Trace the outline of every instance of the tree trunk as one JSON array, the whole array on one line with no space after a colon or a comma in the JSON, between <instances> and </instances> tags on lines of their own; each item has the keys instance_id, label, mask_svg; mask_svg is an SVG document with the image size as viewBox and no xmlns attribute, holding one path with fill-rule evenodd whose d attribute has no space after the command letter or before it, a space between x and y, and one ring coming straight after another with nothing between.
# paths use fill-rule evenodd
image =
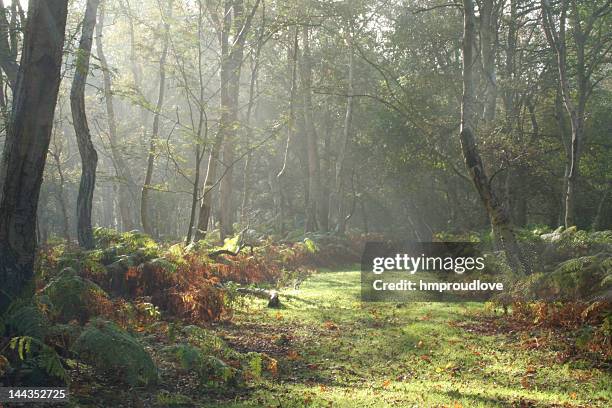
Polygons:
<instances>
[{"instance_id":1,"label":"tree trunk","mask_svg":"<svg viewBox=\"0 0 612 408\"><path fill-rule=\"evenodd\" d=\"M6 13L6 8L3 0L0 0L0 66L6 75L9 84L14 90L15 83L17 78L17 74L19 66L16 61L16 55L17 51L11 43L11 40L16 30L15 23L9 23ZM15 2L11 2L11 6L15 7ZM14 13L12 15L14 19Z\"/></svg>"},{"instance_id":2,"label":"tree trunk","mask_svg":"<svg viewBox=\"0 0 612 408\"><path fill-rule=\"evenodd\" d=\"M605 190L602 195L598 205L596 215L593 220L592 227L592 231L596 231L606 227L606 225L602 225L603 223L603 219L605 212L606 208L606 204L612 188L612 182L608 182Z\"/></svg>"},{"instance_id":3,"label":"tree trunk","mask_svg":"<svg viewBox=\"0 0 612 408\"><path fill-rule=\"evenodd\" d=\"M216 181L217 162L221 148L221 135L217 133L208 161L206 175L204 183L204 188L203 195L199 212L198 222L196 230L194 234L194 240L198 241L205 238L208 230L208 225L211 217L213 198L213 191L216 185L215 179Z\"/></svg>"},{"instance_id":4,"label":"tree trunk","mask_svg":"<svg viewBox=\"0 0 612 408\"><path fill-rule=\"evenodd\" d=\"M89 71L90 60L93 36L99 0L88 0L84 17L81 37L77 55L75 72L70 97L73 122L82 165L82 171L77 201L77 234L79 245L84 248L91 249L95 247L92 226L92 203L96 180L97 154L92 142L85 108L85 88Z\"/></svg>"},{"instance_id":5,"label":"tree trunk","mask_svg":"<svg viewBox=\"0 0 612 408\"><path fill-rule=\"evenodd\" d=\"M461 119L460 140L465 163L482 202L489 216L492 225L498 236L511 268L517 274L523 274L530 273L530 267L524 258L516 240L513 227L507 211L499 201L493 192L480 155L476 143L474 132L477 116L475 98L475 89L473 77L473 72L476 62L474 55L475 33L475 21L473 0L463 0L464 10L464 35L462 48L463 54L463 93L461 105Z\"/></svg>"},{"instance_id":6,"label":"tree trunk","mask_svg":"<svg viewBox=\"0 0 612 408\"><path fill-rule=\"evenodd\" d=\"M166 83L166 63L169 46L169 24L166 19L171 17L173 0L168 0L166 15L162 17L164 20L163 27L163 40L162 51L159 62L159 88L157 101L154 116L152 131L149 148L145 177L141 193L141 222L145 233L149 235L154 235L155 231L151 221L152 215L149 207L150 193L156 154L156 145L159 137L160 117L164 102Z\"/></svg>"},{"instance_id":7,"label":"tree trunk","mask_svg":"<svg viewBox=\"0 0 612 408\"><path fill-rule=\"evenodd\" d=\"M589 77L585 63L585 53L586 41L589 33L582 31L581 18L576 1L564 0L560 1L560 15L558 21L559 27L558 32L550 6L546 0L541 1L543 27L549 44L554 50L556 54L558 79L564 106L569 115L571 127L571 140L569 144L569 161L567 175L564 181L564 205L565 215L564 222L566 228L575 225L575 202L576 188L578 184L580 155L584 137L584 113L589 92ZM576 78L577 88L576 97L577 103L574 103L571 90L567 62L567 50L566 31L568 8L571 1L573 18L572 26L576 55ZM588 69L593 72L594 67ZM593 14L592 18L597 18Z\"/></svg>"},{"instance_id":8,"label":"tree trunk","mask_svg":"<svg viewBox=\"0 0 612 408\"><path fill-rule=\"evenodd\" d=\"M232 33L235 38L228 50L226 61L222 63L222 70L226 68L228 81L220 86L227 86L227 101L221 101L222 116L220 126L223 130L222 148L223 152L223 162L228 166L221 181L220 190L220 207L221 239L233 235L233 223L235 211L233 203L233 166L235 159L235 146L237 139L239 121L238 117L241 69L244 52L245 37L250 29L251 19L258 6L258 1L254 6L249 16L244 15L244 0L234 0L232 5L233 15L233 20L227 27Z\"/></svg>"},{"instance_id":9,"label":"tree trunk","mask_svg":"<svg viewBox=\"0 0 612 408\"><path fill-rule=\"evenodd\" d=\"M338 218L337 231L342 234L346 232L347 216L347 209L344 195L345 191L346 177L347 172L345 167L348 147L351 135L351 131L353 115L354 96L353 95L354 69L354 65L352 29L351 26L349 42L349 60L348 73L347 102L342 140L340 144L338 159L336 163L336 171L335 175L336 183L336 192L338 199Z\"/></svg>"},{"instance_id":10,"label":"tree trunk","mask_svg":"<svg viewBox=\"0 0 612 408\"><path fill-rule=\"evenodd\" d=\"M299 46L299 28L297 25L294 30L292 45L287 47L287 77L290 78L289 103L289 114L286 139L284 146L279 143L279 149L282 153L282 166L276 177L278 184L278 188L282 196L283 195L287 167L291 145L296 126L297 83L297 69ZM285 231L285 210L283 198L281 196L278 208L278 231L282 236ZM274 188L270 180L271 190L274 196Z\"/></svg>"},{"instance_id":11,"label":"tree trunk","mask_svg":"<svg viewBox=\"0 0 612 408\"><path fill-rule=\"evenodd\" d=\"M332 114L328 108L325 113L324 121L323 125L324 129L323 152L321 166L321 185L320 218L319 217L321 231L326 232L330 231L330 210L332 202L331 199L332 199L331 195L333 187L333 177L334 171L332 168L332 143L333 121Z\"/></svg>"},{"instance_id":12,"label":"tree trunk","mask_svg":"<svg viewBox=\"0 0 612 408\"><path fill-rule=\"evenodd\" d=\"M61 159L59 152L52 152L51 154L53 158L58 172L59 178L59 183L58 190L56 196L57 201L59 205L62 218L62 235L67 242L70 242L70 236L69 229L70 231L68 213L64 187L65 183L65 178L64 173L62 168Z\"/></svg>"},{"instance_id":13,"label":"tree trunk","mask_svg":"<svg viewBox=\"0 0 612 408\"><path fill-rule=\"evenodd\" d=\"M122 224L124 230L133 230L135 227L132 216L132 210L137 204L137 186L118 146L118 133L112 93L112 80L107 60L103 48L103 43L102 38L103 34L105 11L103 5L100 11L98 23L96 27L96 45L98 56L103 74L104 95L106 107L109 136L109 141L111 153L116 175L120 181L118 196L118 205L121 218Z\"/></svg>"},{"instance_id":14,"label":"tree trunk","mask_svg":"<svg viewBox=\"0 0 612 408\"><path fill-rule=\"evenodd\" d=\"M317 213L319 208L320 194L320 167L318 150L316 129L314 123L312 100L312 72L309 35L309 29L308 25L304 25L302 29L303 53L300 67L303 97L303 111L306 139L306 148L309 180L308 185L308 200L306 208L306 218L305 231L309 232L318 230Z\"/></svg>"},{"instance_id":15,"label":"tree trunk","mask_svg":"<svg viewBox=\"0 0 612 408\"><path fill-rule=\"evenodd\" d=\"M251 123L251 119L255 101L255 93L259 69L259 58L262 46L260 37L260 42L258 45L253 61L251 72L247 110L245 121L246 129L246 135L247 143L250 143L253 137L253 129ZM249 197L251 182L250 177L253 158L253 153L249 152L245 161L243 179L243 195L240 210L240 220L243 224L246 220L246 209Z\"/></svg>"},{"instance_id":16,"label":"tree trunk","mask_svg":"<svg viewBox=\"0 0 612 408\"><path fill-rule=\"evenodd\" d=\"M59 88L68 0L30 0L20 65L14 95L11 116L7 131L0 169L0 260L0 313L4 311L12 299L22 292L33 275L33 267L36 249L37 209L44 167L51 135L55 107Z\"/></svg>"},{"instance_id":17,"label":"tree trunk","mask_svg":"<svg viewBox=\"0 0 612 408\"><path fill-rule=\"evenodd\" d=\"M495 64L496 60L495 48L497 41L497 11L493 0L483 0L481 5L480 18L480 36L481 58L485 82L483 118L486 124L491 125L495 118L497 95L497 85Z\"/></svg>"},{"instance_id":18,"label":"tree trunk","mask_svg":"<svg viewBox=\"0 0 612 408\"><path fill-rule=\"evenodd\" d=\"M256 1L248 15L244 15L244 0L238 0L232 1L226 0L224 4L224 13L222 22L217 14L213 12L212 18L223 26L218 34L221 48L221 68L220 73L221 85L220 98L221 116L219 122L219 127L210 156L197 230L195 236L197 241L205 236L210 217L212 200L212 190L216 184L219 156L222 150L225 167L220 182L221 197L220 203L221 238L231 235L233 231L233 170L238 119L238 102L240 87L240 76L246 36L250 29L252 20L261 0ZM230 45L230 35L233 41Z\"/></svg>"}]
</instances>

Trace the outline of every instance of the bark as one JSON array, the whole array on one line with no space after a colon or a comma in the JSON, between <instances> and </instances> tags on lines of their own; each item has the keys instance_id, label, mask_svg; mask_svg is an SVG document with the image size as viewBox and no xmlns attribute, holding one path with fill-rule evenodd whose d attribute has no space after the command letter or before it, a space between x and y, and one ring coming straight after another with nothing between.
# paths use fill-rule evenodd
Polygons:
<instances>
[{"instance_id":1,"label":"bark","mask_svg":"<svg viewBox=\"0 0 612 408\"><path fill-rule=\"evenodd\" d=\"M5 310L10 301L22 292L33 275L33 267L37 243L36 239L37 209L44 167L51 135L55 107L58 93L67 13L67 0L30 0L28 10L28 15L20 66L17 77L11 115L0 166L0 260L0 313Z\"/></svg>"},{"instance_id":2,"label":"bark","mask_svg":"<svg viewBox=\"0 0 612 408\"><path fill-rule=\"evenodd\" d=\"M495 120L497 93L497 84L495 64L495 52L497 40L497 12L494 0L483 0L481 6L480 15L480 38L481 58L485 83L483 117L486 123L490 125Z\"/></svg>"},{"instance_id":3,"label":"bark","mask_svg":"<svg viewBox=\"0 0 612 408\"><path fill-rule=\"evenodd\" d=\"M195 242L205 238L207 233L212 211L213 195L213 190L216 186L217 170L218 166L217 162L220 156L228 114L227 108L230 103L228 86L229 78L229 72L227 68L229 61L230 46L229 43L229 28L231 24L232 17L230 7L230 2L226 0L224 6L224 14L222 28L219 34L221 50L221 68L220 73L221 87L220 91L221 107L221 116L219 125L209 157L207 167L202 200L199 213L197 228L194 235Z\"/></svg>"},{"instance_id":4,"label":"bark","mask_svg":"<svg viewBox=\"0 0 612 408\"><path fill-rule=\"evenodd\" d=\"M464 35L462 48L463 54L463 92L461 106L461 120L460 139L462 151L466 165L477 191L490 219L492 225L497 233L511 268L517 274L530 273L530 267L524 258L516 240L514 229L507 211L500 202L493 191L478 149L474 132L477 116L475 98L475 88L473 74L476 61L474 55L475 29L475 21L473 0L463 0L464 10Z\"/></svg>"},{"instance_id":5,"label":"bark","mask_svg":"<svg viewBox=\"0 0 612 408\"><path fill-rule=\"evenodd\" d=\"M169 23L164 21L163 26L163 40L162 51L159 62L159 88L157 101L154 115L152 131L149 148L146 171L143 185L141 193L141 206L140 210L141 216L141 222L145 234L154 235L154 228L151 222L152 216L150 208L150 195L156 152L156 145L159 138L160 117L164 102L166 86L166 63L169 47ZM168 0L166 16L161 17L165 19L171 16L173 0Z\"/></svg>"},{"instance_id":6,"label":"bark","mask_svg":"<svg viewBox=\"0 0 612 408\"><path fill-rule=\"evenodd\" d=\"M251 26L252 19L259 5L259 0L254 5L248 16L244 14L244 0L234 0L232 6L232 23L226 27L232 31L233 42L228 48L226 64L222 63L222 70L226 68L228 81L223 86L227 87L227 101L221 101L222 114L220 126L223 132L222 148L223 152L223 162L228 166L221 181L220 190L220 206L221 240L233 234L234 209L233 200L233 163L235 159L235 146L237 139L239 121L238 117L241 69L244 52L245 41Z\"/></svg>"},{"instance_id":7,"label":"bark","mask_svg":"<svg viewBox=\"0 0 612 408\"><path fill-rule=\"evenodd\" d=\"M364 198L360 198L359 201L360 208L362 217L362 221L363 225L364 233L367 234L369 233L369 229L368 214L366 207Z\"/></svg>"},{"instance_id":8,"label":"bark","mask_svg":"<svg viewBox=\"0 0 612 408\"><path fill-rule=\"evenodd\" d=\"M58 189L57 191L56 198L59 205L60 210L62 218L62 234L65 240L68 242L70 241L69 224L69 220L67 206L64 189L65 183L65 178L64 173L62 168L61 157L59 152L49 152L54 160L59 177Z\"/></svg>"},{"instance_id":9,"label":"bark","mask_svg":"<svg viewBox=\"0 0 612 408\"><path fill-rule=\"evenodd\" d=\"M543 26L548 43L556 54L558 79L564 106L569 116L571 128L570 155L567 173L564 182L564 194L565 226L569 227L575 225L575 211L576 189L578 185L581 150L584 140L584 124L586 104L591 90L590 77L595 68L594 64L598 57L597 50L591 53L591 66L587 67L586 54L586 47L587 41L592 32L595 20L603 15L611 7L609 2L602 8L595 11L587 17L583 17L575 0L561 0L559 20L557 29L551 6L547 0L542 0L541 5ZM572 93L567 62L567 42L566 27L570 19L576 57L575 69L576 75L575 98Z\"/></svg>"},{"instance_id":10,"label":"bark","mask_svg":"<svg viewBox=\"0 0 612 408\"><path fill-rule=\"evenodd\" d=\"M251 119L254 106L255 88L258 79L259 63L259 58L262 46L260 37L260 43L255 54L251 71L251 76L249 90L249 96L245 121L246 129L246 138L249 144L253 137L253 129L251 125ZM253 153L249 152L245 161L243 179L243 194L240 211L240 220L243 224L246 220L246 209L248 202L251 184L250 177L253 157Z\"/></svg>"},{"instance_id":11,"label":"bark","mask_svg":"<svg viewBox=\"0 0 612 408\"><path fill-rule=\"evenodd\" d=\"M287 47L287 75L290 79L289 102L289 114L286 139L284 146L280 146L278 150L283 151L282 166L280 170L276 176L279 192L283 193L287 173L286 173L293 136L296 130L296 115L297 93L297 69L299 46L299 27L296 26L294 30L292 45ZM284 222L285 212L284 201L281 195L278 210L278 231L282 236L285 231L285 220ZM270 186L274 196L274 187L271 179Z\"/></svg>"},{"instance_id":12,"label":"bark","mask_svg":"<svg viewBox=\"0 0 612 408\"><path fill-rule=\"evenodd\" d=\"M108 135L112 158L116 176L121 182L119 187L118 202L119 212L121 217L122 225L125 230L133 230L135 226L132 215L132 210L137 204L137 186L119 148L117 125L112 93L112 79L108 63L104 51L102 38L103 34L105 12L104 7L101 7L98 23L96 27L96 47L99 60L103 75L104 94L108 126Z\"/></svg>"},{"instance_id":13,"label":"bark","mask_svg":"<svg viewBox=\"0 0 612 408\"><path fill-rule=\"evenodd\" d=\"M569 172L569 164L571 161L571 152L569 132L567 128L565 113L562 101L561 91L558 88L555 100L555 116L559 132L559 136L563 146L565 154L563 182L561 192L559 204L559 209L558 225L565 225L565 197L567 189Z\"/></svg>"},{"instance_id":14,"label":"bark","mask_svg":"<svg viewBox=\"0 0 612 408\"><path fill-rule=\"evenodd\" d=\"M19 67L16 60L16 53L15 44L11 41L14 35L15 27L14 28L15 17L13 12L12 16L13 24L9 23L7 16L7 11L3 0L0 0L0 66L7 76L10 86L14 89L16 79Z\"/></svg>"},{"instance_id":15,"label":"bark","mask_svg":"<svg viewBox=\"0 0 612 408\"><path fill-rule=\"evenodd\" d=\"M303 53L300 68L303 98L303 115L305 128L306 142L306 151L308 166L308 199L306 207L306 216L305 231L309 233L318 229L317 213L320 208L320 168L316 128L315 129L314 120L312 98L312 66L310 50L309 29L308 25L304 25L302 29Z\"/></svg>"},{"instance_id":16,"label":"bark","mask_svg":"<svg viewBox=\"0 0 612 408\"><path fill-rule=\"evenodd\" d=\"M195 155L195 174L192 194L192 198L186 243L190 243L194 233L193 229L196 217L198 202L198 196L200 189L201 170L202 160L204 156L203 146L206 145L208 134L208 126L206 113L204 109L204 97L205 87L203 75L203 66L202 61L203 51L201 46L202 42L203 22L204 15L203 10L202 3L198 2L199 7L198 26L198 69L199 91L198 107L199 111L198 126L196 134L198 139L196 144ZM202 135L203 129L205 132L204 140L202 140ZM187 87L187 78L185 75L185 84Z\"/></svg>"},{"instance_id":17,"label":"bark","mask_svg":"<svg viewBox=\"0 0 612 408\"><path fill-rule=\"evenodd\" d=\"M79 245L87 249L94 249L94 243L92 225L92 203L96 180L97 154L92 142L87 120L85 105L85 88L89 71L92 43L97 11L99 4L99 0L88 0L84 17L81 37L77 54L75 72L70 95L72 115L82 166L82 170L77 201L77 234Z\"/></svg>"},{"instance_id":18,"label":"bark","mask_svg":"<svg viewBox=\"0 0 612 408\"><path fill-rule=\"evenodd\" d=\"M606 209L606 204L609 196L612 189L612 182L608 182L605 190L602 195L598 205L596 215L593 220L592 226L592 230L596 231L606 227L607 226L602 224L604 224L604 216Z\"/></svg>"},{"instance_id":19,"label":"bark","mask_svg":"<svg viewBox=\"0 0 612 408\"><path fill-rule=\"evenodd\" d=\"M348 71L347 102L342 139L340 146L335 175L338 201L338 218L337 231L342 234L346 232L347 216L347 211L344 193L346 181L346 159L349 142L351 137L353 114L354 99L353 95L354 69L354 64L352 30L351 26L351 38L349 38L349 62Z\"/></svg>"},{"instance_id":20,"label":"bark","mask_svg":"<svg viewBox=\"0 0 612 408\"><path fill-rule=\"evenodd\" d=\"M210 155L198 223L198 227L195 234L195 240L199 240L205 237L210 219L214 188L217 184L218 163L222 151L223 161L227 167L221 180L220 214L221 226L221 238L231 235L233 231L233 165L235 153L234 148L237 133L238 113L238 100L240 88L240 75L246 37L250 29L252 20L261 0L257 0L248 15L244 16L244 0L238 0L232 1L226 0L224 4L224 15L221 21L213 11L212 19L218 22L222 21L221 30L218 35L221 47L221 68L220 73L221 85L220 98L221 116L219 122L219 127ZM230 45L230 35L233 40Z\"/></svg>"},{"instance_id":21,"label":"bark","mask_svg":"<svg viewBox=\"0 0 612 408\"><path fill-rule=\"evenodd\" d=\"M320 204L321 208L319 212L320 214L320 226L322 231L326 232L330 230L330 210L332 203L332 193L334 176L332 176L334 171L332 168L332 143L333 121L332 114L328 108L325 113L324 122L323 126L324 130L323 150L321 168L321 199Z\"/></svg>"}]
</instances>

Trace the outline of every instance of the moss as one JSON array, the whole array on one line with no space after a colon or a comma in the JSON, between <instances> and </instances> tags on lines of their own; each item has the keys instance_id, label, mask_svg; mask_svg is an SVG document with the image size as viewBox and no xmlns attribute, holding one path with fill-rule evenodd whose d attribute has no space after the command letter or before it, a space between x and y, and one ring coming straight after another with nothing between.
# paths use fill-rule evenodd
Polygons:
<instances>
[{"instance_id":1,"label":"moss","mask_svg":"<svg viewBox=\"0 0 612 408\"><path fill-rule=\"evenodd\" d=\"M73 350L79 357L92 366L99 372L109 374L133 386L156 384L158 378L157 369L149 354L135 338L111 322L100 319L93 319L85 328L73 346Z\"/></svg>"}]
</instances>

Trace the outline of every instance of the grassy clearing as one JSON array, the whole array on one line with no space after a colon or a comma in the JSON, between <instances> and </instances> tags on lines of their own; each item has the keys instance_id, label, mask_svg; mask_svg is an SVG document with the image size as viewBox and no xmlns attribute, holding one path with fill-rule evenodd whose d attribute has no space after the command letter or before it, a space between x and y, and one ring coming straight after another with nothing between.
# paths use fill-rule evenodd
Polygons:
<instances>
[{"instance_id":1,"label":"grassy clearing","mask_svg":"<svg viewBox=\"0 0 612 408\"><path fill-rule=\"evenodd\" d=\"M558 363L557 354L550 339L535 340L524 334L494 332L482 334L477 316L485 311L483 304L414 303L408 304L386 303L361 303L359 297L359 271L325 271L312 276L296 290L287 290L282 293L283 309L277 310L266 309L264 301L255 300L240 307L232 325L218 328L218 333L237 349L261 351L278 360L278 373L276 377L263 377L245 393L232 400L205 406L232 407L329 407L412 407L493 407L497 406L542 407L587 407L610 406L612 395L612 375L580 361Z\"/></svg>"}]
</instances>

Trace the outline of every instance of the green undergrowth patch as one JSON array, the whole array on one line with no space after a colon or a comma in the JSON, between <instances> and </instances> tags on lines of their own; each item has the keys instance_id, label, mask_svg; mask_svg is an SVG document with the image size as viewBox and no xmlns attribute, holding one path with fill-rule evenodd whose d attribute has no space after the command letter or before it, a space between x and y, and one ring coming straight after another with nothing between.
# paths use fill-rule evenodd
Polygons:
<instances>
[{"instance_id":1,"label":"green undergrowth patch","mask_svg":"<svg viewBox=\"0 0 612 408\"><path fill-rule=\"evenodd\" d=\"M610 403L612 378L610 373L583 360L559 362L558 355L553 339L542 339L541 346L526 334L494 330L483 323L478 316L487 315L494 320L498 318L483 303L361 303L360 298L360 273L355 271L317 273L308 279L298 288L281 291L283 309L267 310L263 301L255 300L235 315L236 329L224 334L238 346L252 335L267 338L270 345L261 345L279 353L279 377L267 380L247 397L210 405L222 407L297 407L310 406L369 407L408 406L487 407L532 406L605 407ZM256 320L261 322L260 327L251 323Z\"/></svg>"}]
</instances>

